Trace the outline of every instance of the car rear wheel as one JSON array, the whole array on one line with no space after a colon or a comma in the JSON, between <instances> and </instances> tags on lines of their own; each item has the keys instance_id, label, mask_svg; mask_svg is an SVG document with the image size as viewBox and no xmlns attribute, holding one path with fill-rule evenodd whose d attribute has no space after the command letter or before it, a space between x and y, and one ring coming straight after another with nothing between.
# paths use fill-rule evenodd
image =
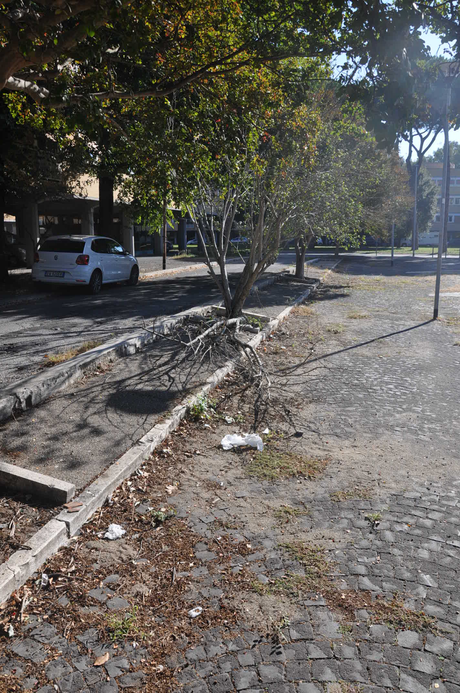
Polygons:
<instances>
[{"instance_id":1,"label":"car rear wheel","mask_svg":"<svg viewBox=\"0 0 460 693\"><path fill-rule=\"evenodd\" d=\"M128 282L127 280L127 284L131 286L135 286L138 282L139 278L139 269L137 265L134 265L131 270L130 276Z\"/></svg>"},{"instance_id":2,"label":"car rear wheel","mask_svg":"<svg viewBox=\"0 0 460 693\"><path fill-rule=\"evenodd\" d=\"M100 270L96 270L92 273L88 287L90 294L95 295L99 293L102 287L102 274Z\"/></svg>"}]
</instances>

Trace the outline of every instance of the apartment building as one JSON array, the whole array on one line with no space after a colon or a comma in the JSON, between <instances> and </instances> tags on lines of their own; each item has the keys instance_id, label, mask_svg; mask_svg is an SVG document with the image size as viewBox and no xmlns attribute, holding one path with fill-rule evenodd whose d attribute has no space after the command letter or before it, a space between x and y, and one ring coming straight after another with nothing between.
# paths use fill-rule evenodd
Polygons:
<instances>
[{"instance_id":1,"label":"apartment building","mask_svg":"<svg viewBox=\"0 0 460 693\"><path fill-rule=\"evenodd\" d=\"M459 245L460 239L460 170L451 165L449 212L447 228L447 233L448 245ZM430 162L425 164L431 178L438 188L438 211L434 217L430 231L431 234L438 234L441 229L441 210L442 182L443 164ZM418 241L423 245L423 234Z\"/></svg>"}]
</instances>

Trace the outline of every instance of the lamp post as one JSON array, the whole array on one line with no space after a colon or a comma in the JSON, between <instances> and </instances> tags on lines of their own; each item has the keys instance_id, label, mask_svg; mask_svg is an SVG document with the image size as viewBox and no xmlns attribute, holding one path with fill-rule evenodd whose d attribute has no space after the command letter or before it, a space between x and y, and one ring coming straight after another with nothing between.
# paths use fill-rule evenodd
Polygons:
<instances>
[{"instance_id":1,"label":"lamp post","mask_svg":"<svg viewBox=\"0 0 460 693\"><path fill-rule=\"evenodd\" d=\"M439 65L439 70L444 77L446 86L446 98L443 119L444 143L443 175L442 188L441 211L441 229L439 235L434 305L433 319L437 319L439 311L439 303L440 287L442 264L442 255L444 244L444 240L447 234L447 225L446 204L448 210L449 198L449 192L447 184L449 149L449 127L448 114L451 98L452 81L457 77L460 67L460 62L447 62Z\"/></svg>"},{"instance_id":2,"label":"lamp post","mask_svg":"<svg viewBox=\"0 0 460 693\"><path fill-rule=\"evenodd\" d=\"M417 207L418 185L418 173L419 167L416 163L415 170L415 174L414 191L415 189L414 198L413 223L412 246L412 256L415 257L415 252L418 248L418 238L417 215Z\"/></svg>"}]
</instances>

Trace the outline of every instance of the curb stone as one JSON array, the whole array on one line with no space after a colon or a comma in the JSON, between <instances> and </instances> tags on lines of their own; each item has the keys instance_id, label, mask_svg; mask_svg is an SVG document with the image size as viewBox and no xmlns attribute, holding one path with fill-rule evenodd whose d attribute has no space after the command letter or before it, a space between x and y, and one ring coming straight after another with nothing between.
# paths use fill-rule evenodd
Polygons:
<instances>
[{"instance_id":1,"label":"curb stone","mask_svg":"<svg viewBox=\"0 0 460 693\"><path fill-rule=\"evenodd\" d=\"M214 389L235 367L235 361L228 361L224 366L213 373L202 388L173 409L170 415L164 422L157 424L74 500L84 504L78 513L70 513L63 511L40 529L28 542L31 550L21 550L14 553L5 564L0 565L0 604L8 599L14 591L24 584L38 568L60 548L66 544L104 503L119 484L141 466L154 450L179 424L196 401ZM309 287L289 306L282 311L277 317L270 320L264 330L252 338L248 343L256 349L288 316L294 308L308 298L314 289ZM320 282L339 264L340 260L325 272Z\"/></svg>"}]
</instances>

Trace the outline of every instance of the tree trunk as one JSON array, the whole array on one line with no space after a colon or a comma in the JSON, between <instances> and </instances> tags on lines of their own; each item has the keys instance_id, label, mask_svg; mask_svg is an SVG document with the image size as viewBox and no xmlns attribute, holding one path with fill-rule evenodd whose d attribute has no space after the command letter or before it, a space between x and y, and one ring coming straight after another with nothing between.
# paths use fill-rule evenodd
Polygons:
<instances>
[{"instance_id":1,"label":"tree trunk","mask_svg":"<svg viewBox=\"0 0 460 693\"><path fill-rule=\"evenodd\" d=\"M4 224L5 206L6 201L5 198L4 175L4 165L0 158L0 283L7 282L9 278L8 265L8 260L6 252L7 246L6 236Z\"/></svg>"},{"instance_id":2,"label":"tree trunk","mask_svg":"<svg viewBox=\"0 0 460 693\"><path fill-rule=\"evenodd\" d=\"M340 247L338 242L336 242L334 255L336 256L334 257L338 257L339 255L339 251Z\"/></svg>"},{"instance_id":3,"label":"tree trunk","mask_svg":"<svg viewBox=\"0 0 460 693\"><path fill-rule=\"evenodd\" d=\"M113 177L106 175L101 175L99 178L99 221L98 234L104 236L113 237L113 232L114 182Z\"/></svg>"},{"instance_id":4,"label":"tree trunk","mask_svg":"<svg viewBox=\"0 0 460 693\"><path fill-rule=\"evenodd\" d=\"M296 269L295 274L296 278L305 279L305 258L307 247L304 238L296 238Z\"/></svg>"}]
</instances>

